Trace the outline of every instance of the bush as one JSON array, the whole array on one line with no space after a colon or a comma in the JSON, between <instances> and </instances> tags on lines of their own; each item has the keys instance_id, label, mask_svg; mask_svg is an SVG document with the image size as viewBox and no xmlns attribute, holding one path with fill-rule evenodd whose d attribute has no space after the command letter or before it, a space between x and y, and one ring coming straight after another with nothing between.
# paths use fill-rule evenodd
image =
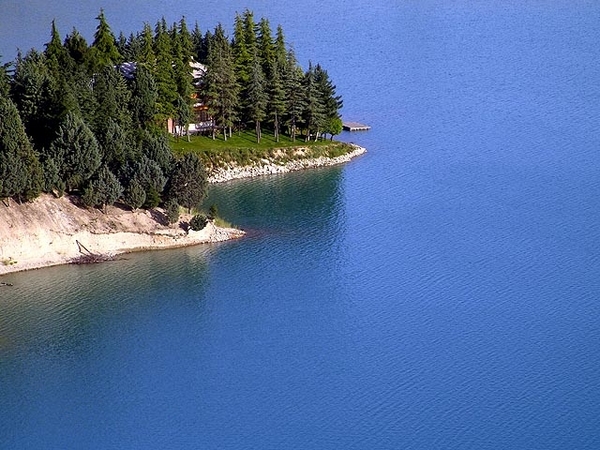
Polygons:
<instances>
[{"instance_id":1,"label":"bush","mask_svg":"<svg viewBox=\"0 0 600 450\"><path fill-rule=\"evenodd\" d=\"M203 229L205 229L204 228L208 222L206 215L202 214L198 214L194 216L193 216L191 220L190 221L190 228L195 231L199 231Z\"/></svg>"},{"instance_id":2,"label":"bush","mask_svg":"<svg viewBox=\"0 0 600 450\"><path fill-rule=\"evenodd\" d=\"M218 214L218 209L216 205L217 204L212 204L209 209L209 213L208 217L213 220L217 218Z\"/></svg>"},{"instance_id":3,"label":"bush","mask_svg":"<svg viewBox=\"0 0 600 450\"><path fill-rule=\"evenodd\" d=\"M170 199L165 202L164 207L165 214L170 224L172 224L178 221L180 214L179 205L175 199Z\"/></svg>"}]
</instances>

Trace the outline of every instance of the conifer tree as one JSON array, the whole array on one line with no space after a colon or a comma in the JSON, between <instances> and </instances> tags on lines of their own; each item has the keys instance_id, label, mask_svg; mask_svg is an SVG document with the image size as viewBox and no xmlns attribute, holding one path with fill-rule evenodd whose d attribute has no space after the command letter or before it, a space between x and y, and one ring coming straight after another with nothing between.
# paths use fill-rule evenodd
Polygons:
<instances>
[{"instance_id":1,"label":"conifer tree","mask_svg":"<svg viewBox=\"0 0 600 450\"><path fill-rule=\"evenodd\" d=\"M86 41L77 30L73 28L72 32L66 36L64 46L68 53L70 57L74 60L76 64L81 65L87 58L87 53L89 49Z\"/></svg>"},{"instance_id":2,"label":"conifer tree","mask_svg":"<svg viewBox=\"0 0 600 450\"><path fill-rule=\"evenodd\" d=\"M315 80L318 90L323 101L324 111L323 132L331 134L331 139L335 135L339 134L342 130L342 123L339 111L343 105L342 97L336 94L336 87L329 78L327 71L323 70L321 66L318 63L315 68Z\"/></svg>"},{"instance_id":3,"label":"conifer tree","mask_svg":"<svg viewBox=\"0 0 600 450\"><path fill-rule=\"evenodd\" d=\"M273 131L276 142L280 142L280 136L281 120L286 110L286 94L284 86L284 82L282 76L282 69L275 59L270 71L271 75L271 79L269 84L268 99L268 113L272 120L273 124Z\"/></svg>"},{"instance_id":4,"label":"conifer tree","mask_svg":"<svg viewBox=\"0 0 600 450\"><path fill-rule=\"evenodd\" d=\"M192 55L200 62L205 63L208 51L207 46L207 41L203 35L197 21L193 30L191 33L192 51ZM207 34L210 36L210 33Z\"/></svg>"},{"instance_id":5,"label":"conifer tree","mask_svg":"<svg viewBox=\"0 0 600 450\"><path fill-rule=\"evenodd\" d=\"M287 54L284 76L284 87L287 100L286 109L286 120L292 141L295 141L298 125L301 119L305 102L302 83L303 79L303 73L297 62L293 49L290 49Z\"/></svg>"},{"instance_id":6,"label":"conifer tree","mask_svg":"<svg viewBox=\"0 0 600 450\"><path fill-rule=\"evenodd\" d=\"M127 86L125 79L116 67L106 66L94 77L93 90L96 102L96 109L95 120L93 124L93 129L97 134L103 131L111 120L118 124L125 132L129 132L131 128L131 114L128 108L131 94Z\"/></svg>"},{"instance_id":7,"label":"conifer tree","mask_svg":"<svg viewBox=\"0 0 600 450\"><path fill-rule=\"evenodd\" d=\"M271 71L276 58L275 48L269 21L265 18L261 18L258 27L257 42L258 54L265 78L269 80L272 76Z\"/></svg>"},{"instance_id":8,"label":"conifer tree","mask_svg":"<svg viewBox=\"0 0 600 450\"><path fill-rule=\"evenodd\" d=\"M154 73L156 62L156 57L154 47L154 35L151 26L147 23L145 23L141 34L139 37L140 44L139 45L139 52L136 56L135 61L139 65L143 66Z\"/></svg>"},{"instance_id":9,"label":"conifer tree","mask_svg":"<svg viewBox=\"0 0 600 450\"><path fill-rule=\"evenodd\" d=\"M83 201L86 206L101 206L105 214L106 212L106 207L113 204L116 200L120 198L123 193L123 189L117 178L115 176L107 167L102 167L84 190L82 198Z\"/></svg>"},{"instance_id":10,"label":"conifer tree","mask_svg":"<svg viewBox=\"0 0 600 450\"><path fill-rule=\"evenodd\" d=\"M134 178L130 183L127 188L124 192L124 202L134 210L134 211L139 208L145 203L146 199L146 193L143 187L139 181Z\"/></svg>"},{"instance_id":11,"label":"conifer tree","mask_svg":"<svg viewBox=\"0 0 600 450\"><path fill-rule=\"evenodd\" d=\"M12 63L0 64L0 97L7 98L9 97L10 87L10 78L8 74L8 70L11 64ZM1 61L1 54L0 59Z\"/></svg>"},{"instance_id":12,"label":"conifer tree","mask_svg":"<svg viewBox=\"0 0 600 450\"><path fill-rule=\"evenodd\" d=\"M106 20L103 9L101 9L99 16L95 19L99 21L99 23L96 30L93 43L91 47L91 53L88 54L88 60L89 66L92 72L96 72L107 66L114 66L122 62L122 57L119 52L116 44L116 40Z\"/></svg>"},{"instance_id":13,"label":"conifer tree","mask_svg":"<svg viewBox=\"0 0 600 450\"><path fill-rule=\"evenodd\" d=\"M158 91L153 77L149 69L142 65L138 65L136 69L135 76L131 83L130 111L132 115L132 120L135 127L146 130L150 128L155 124L158 111L157 107L158 97Z\"/></svg>"},{"instance_id":14,"label":"conifer tree","mask_svg":"<svg viewBox=\"0 0 600 450\"><path fill-rule=\"evenodd\" d=\"M54 72L62 74L71 72L74 68L75 61L71 57L66 47L62 43L55 21L55 20L52 21L51 36L51 40L45 44L46 49L44 53L49 64Z\"/></svg>"},{"instance_id":15,"label":"conifer tree","mask_svg":"<svg viewBox=\"0 0 600 450\"><path fill-rule=\"evenodd\" d=\"M325 122L325 106L316 79L315 70L311 63L309 63L309 67L304 77L303 84L305 108L302 117L304 125L306 129L306 141L310 140L311 133L315 134L315 140L317 140L319 133Z\"/></svg>"},{"instance_id":16,"label":"conifer tree","mask_svg":"<svg viewBox=\"0 0 600 450\"><path fill-rule=\"evenodd\" d=\"M173 155L167 139L164 134L156 134L145 131L142 135L141 143L142 145L142 153L151 160L157 163L165 175L170 172L172 164Z\"/></svg>"},{"instance_id":17,"label":"conifer tree","mask_svg":"<svg viewBox=\"0 0 600 450\"><path fill-rule=\"evenodd\" d=\"M22 199L33 199L41 192L43 181L42 167L30 143L16 107L12 101L4 96L0 96L0 180L2 180L0 187L0 198L15 197Z\"/></svg>"},{"instance_id":18,"label":"conifer tree","mask_svg":"<svg viewBox=\"0 0 600 450\"><path fill-rule=\"evenodd\" d=\"M247 92L248 112L249 118L254 121L257 143L260 143L261 137L261 121L265 120L268 100L268 95L266 85L266 81L258 58L256 56L253 60L253 66Z\"/></svg>"},{"instance_id":19,"label":"conifer tree","mask_svg":"<svg viewBox=\"0 0 600 450\"><path fill-rule=\"evenodd\" d=\"M80 117L72 113L68 113L59 128L57 136L50 146L47 157L54 159L60 169L61 175L66 183L68 191L79 189L83 186L86 181L92 177L101 164L101 156L98 143L93 133Z\"/></svg>"},{"instance_id":20,"label":"conifer tree","mask_svg":"<svg viewBox=\"0 0 600 450\"><path fill-rule=\"evenodd\" d=\"M18 109L27 133L32 139L36 149L47 148L56 130L57 125L53 102L57 97L56 86L52 79L46 63L45 55L34 50L30 50L25 57L18 55L11 91L11 96Z\"/></svg>"},{"instance_id":21,"label":"conifer tree","mask_svg":"<svg viewBox=\"0 0 600 450\"><path fill-rule=\"evenodd\" d=\"M187 153L184 157L176 162L168 182L167 194L169 199L176 199L177 203L184 207L190 209L199 207L206 194L207 182L205 170L197 154L193 153Z\"/></svg>"},{"instance_id":22,"label":"conifer tree","mask_svg":"<svg viewBox=\"0 0 600 450\"><path fill-rule=\"evenodd\" d=\"M177 88L175 82L175 76L173 66L173 60L171 40L164 16L157 24L155 29L154 52L156 59L156 64L154 74L159 96L158 102L159 108L159 113L164 120L172 116L174 109L173 105L177 98Z\"/></svg>"},{"instance_id":23,"label":"conifer tree","mask_svg":"<svg viewBox=\"0 0 600 450\"><path fill-rule=\"evenodd\" d=\"M225 140L227 139L227 133L231 134L231 129L237 117L239 85L238 85L230 46L223 29L220 23L215 30L215 33L209 44L209 49L207 71L204 80L203 92L206 98L208 109L210 114L216 122L216 127L222 128ZM213 126L213 140L215 137L216 130Z\"/></svg>"}]
</instances>

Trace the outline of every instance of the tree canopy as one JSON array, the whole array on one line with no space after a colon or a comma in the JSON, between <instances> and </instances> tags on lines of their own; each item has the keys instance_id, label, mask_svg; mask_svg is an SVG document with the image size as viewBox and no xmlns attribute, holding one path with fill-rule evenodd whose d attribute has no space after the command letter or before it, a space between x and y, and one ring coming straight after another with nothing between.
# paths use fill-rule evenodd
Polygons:
<instances>
[{"instance_id":1,"label":"tree canopy","mask_svg":"<svg viewBox=\"0 0 600 450\"><path fill-rule=\"evenodd\" d=\"M133 208L152 207L167 201L174 218L177 204L191 209L199 205L206 191L206 174L198 157L192 154L176 159L168 143L166 120L172 120L180 134L186 134L189 124L197 120L198 109L209 115L209 131L215 139L219 134L225 140L236 130L254 128L259 143L263 129L270 129L278 140L281 133L286 133L294 140L300 133L307 139L339 134L341 123L339 111L343 103L326 70L312 62L306 71L301 68L291 47L287 45L282 27L278 25L274 36L269 20L262 18L257 21L249 9L235 16L231 39L221 24L203 34L197 22L191 31L184 17L169 26L163 17L153 26L145 23L140 31L116 38L104 13L100 10L92 43L88 44L75 27L62 39L55 22L51 23L49 39L43 51L31 50L24 55L19 53L15 61L0 67L0 198L32 199L43 191L59 195L65 192L81 195L86 205L102 208L119 200ZM192 77L192 67L201 69L202 76Z\"/></svg>"}]
</instances>

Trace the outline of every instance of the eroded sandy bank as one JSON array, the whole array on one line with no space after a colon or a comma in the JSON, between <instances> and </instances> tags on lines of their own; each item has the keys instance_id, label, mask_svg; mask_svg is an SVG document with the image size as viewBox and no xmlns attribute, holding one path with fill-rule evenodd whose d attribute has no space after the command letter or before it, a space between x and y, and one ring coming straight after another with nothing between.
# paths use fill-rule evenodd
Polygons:
<instances>
[{"instance_id":1,"label":"eroded sandy bank","mask_svg":"<svg viewBox=\"0 0 600 450\"><path fill-rule=\"evenodd\" d=\"M209 223L202 231L191 231L187 233L179 224L188 220L190 216L181 216L180 223L170 226L165 224L161 210L131 212L114 207L109 207L106 215L99 211L78 207L69 197L55 198L49 195L43 195L32 202L19 205L12 201L9 208L0 202L0 275L13 272L67 263L82 255L78 242L91 252L110 256L133 251L179 247L227 240L241 237L244 233L240 230L216 227L213 223Z\"/></svg>"}]
</instances>

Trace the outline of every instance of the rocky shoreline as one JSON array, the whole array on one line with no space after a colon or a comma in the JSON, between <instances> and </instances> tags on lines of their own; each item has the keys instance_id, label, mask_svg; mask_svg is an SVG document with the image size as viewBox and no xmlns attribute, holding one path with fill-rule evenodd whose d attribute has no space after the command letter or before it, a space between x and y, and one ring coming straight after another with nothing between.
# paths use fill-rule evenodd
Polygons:
<instances>
[{"instance_id":1,"label":"rocky shoreline","mask_svg":"<svg viewBox=\"0 0 600 450\"><path fill-rule=\"evenodd\" d=\"M273 174L279 174L308 169L336 165L347 162L356 157L363 154L367 151L364 147L359 146L355 144L351 144L354 148L354 150L346 154L331 158L327 157L300 159L284 162L279 162L275 160L264 159L254 165L242 166L231 165L225 168L218 168L211 173L208 178L209 183L221 183L237 179L255 177Z\"/></svg>"}]
</instances>

